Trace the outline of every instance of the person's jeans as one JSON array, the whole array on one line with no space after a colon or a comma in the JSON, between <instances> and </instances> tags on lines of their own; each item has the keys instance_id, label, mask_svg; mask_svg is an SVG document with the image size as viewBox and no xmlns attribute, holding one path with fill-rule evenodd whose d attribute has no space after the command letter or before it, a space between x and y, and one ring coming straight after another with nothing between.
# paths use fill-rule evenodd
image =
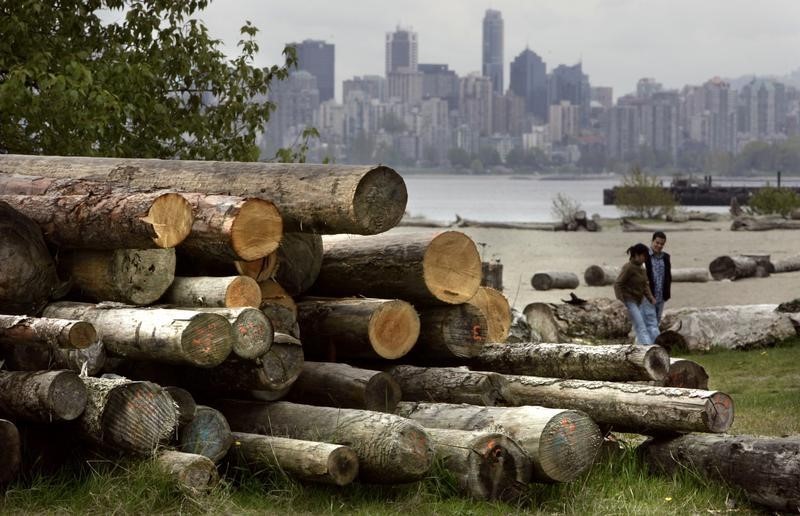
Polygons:
<instances>
[{"instance_id":1,"label":"person's jeans","mask_svg":"<svg viewBox=\"0 0 800 516\"><path fill-rule=\"evenodd\" d=\"M661 319L662 319L664 307L665 305L665 301L661 300L663 301L657 301L655 305L657 323L660 323Z\"/></svg>"},{"instance_id":2,"label":"person's jeans","mask_svg":"<svg viewBox=\"0 0 800 516\"><path fill-rule=\"evenodd\" d=\"M633 301L625 301L625 305L627 309L632 322L636 337L637 342L642 345L650 345L654 343L657 336L659 335L658 324L655 306L646 299L643 299L641 303L637 303Z\"/></svg>"}]
</instances>

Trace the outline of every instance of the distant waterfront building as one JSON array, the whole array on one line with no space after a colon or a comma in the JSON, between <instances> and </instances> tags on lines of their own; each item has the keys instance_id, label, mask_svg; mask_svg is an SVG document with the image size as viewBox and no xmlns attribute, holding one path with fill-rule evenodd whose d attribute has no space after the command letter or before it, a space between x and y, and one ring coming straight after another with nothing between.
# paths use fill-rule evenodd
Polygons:
<instances>
[{"instance_id":1,"label":"distant waterfront building","mask_svg":"<svg viewBox=\"0 0 800 516\"><path fill-rule=\"evenodd\" d=\"M320 102L324 102L333 98L335 93L335 49L334 45L323 41L307 39L299 43L289 43L296 48L298 63L297 69L306 71L312 74L317 80L317 87L319 91Z\"/></svg>"},{"instance_id":2,"label":"distant waterfront building","mask_svg":"<svg viewBox=\"0 0 800 516\"><path fill-rule=\"evenodd\" d=\"M647 99L653 96L653 94L657 93L663 90L662 84L658 82L653 78L642 78L637 82L636 97L643 99Z\"/></svg>"},{"instance_id":3,"label":"distant waterfront building","mask_svg":"<svg viewBox=\"0 0 800 516\"><path fill-rule=\"evenodd\" d=\"M550 141L554 143L561 143L570 137L578 137L580 129L580 110L579 106L574 105L567 101L562 101L558 104L549 106L549 121Z\"/></svg>"},{"instance_id":4,"label":"distant waterfront building","mask_svg":"<svg viewBox=\"0 0 800 516\"><path fill-rule=\"evenodd\" d=\"M523 98L516 95L510 90L504 95L493 93L492 120L492 132L495 134L508 134L512 136L521 136L525 131L530 129L530 127L526 128L525 103Z\"/></svg>"},{"instance_id":5,"label":"distant waterfront building","mask_svg":"<svg viewBox=\"0 0 800 516\"><path fill-rule=\"evenodd\" d=\"M545 62L534 52L527 48L518 55L511 64L510 71L510 82L509 89L518 96L524 99L526 112L532 114L542 122L547 121L548 111L547 86L547 71Z\"/></svg>"},{"instance_id":6,"label":"distant waterfront building","mask_svg":"<svg viewBox=\"0 0 800 516\"><path fill-rule=\"evenodd\" d=\"M277 108L272 114L268 123L265 138L265 150L267 155L272 155L279 147L286 147L292 144L305 128L313 125L315 114L320 104L316 77L304 70L292 72L286 80L274 82L268 98L277 104Z\"/></svg>"},{"instance_id":7,"label":"distant waterfront building","mask_svg":"<svg viewBox=\"0 0 800 516\"><path fill-rule=\"evenodd\" d=\"M504 94L504 48L504 25L501 13L497 10L487 9L483 21L482 46L482 72L485 77L489 77L492 82L494 93Z\"/></svg>"},{"instance_id":8,"label":"distant waterfront building","mask_svg":"<svg viewBox=\"0 0 800 516\"><path fill-rule=\"evenodd\" d=\"M759 79L755 79L742 88L741 101L743 108L743 117L741 129L752 139L768 139L774 136L778 131L778 120L785 119L785 85L774 81Z\"/></svg>"},{"instance_id":9,"label":"distant waterfront building","mask_svg":"<svg viewBox=\"0 0 800 516\"><path fill-rule=\"evenodd\" d=\"M601 105L603 109L607 110L613 107L613 87L604 87L600 86L598 87L591 87L591 100L597 102Z\"/></svg>"},{"instance_id":10,"label":"distant waterfront building","mask_svg":"<svg viewBox=\"0 0 800 516\"><path fill-rule=\"evenodd\" d=\"M419 63L417 70L423 74L422 95L423 99L439 98L447 101L449 109L457 109L458 105L459 91L459 80L458 75L445 64L425 64Z\"/></svg>"},{"instance_id":11,"label":"distant waterfront building","mask_svg":"<svg viewBox=\"0 0 800 516\"><path fill-rule=\"evenodd\" d=\"M459 109L462 121L466 125L477 129L477 136L489 136L492 132L492 103L493 97L491 80L477 73L473 73L460 79L459 90Z\"/></svg>"},{"instance_id":12,"label":"distant waterfront building","mask_svg":"<svg viewBox=\"0 0 800 516\"><path fill-rule=\"evenodd\" d=\"M588 76L582 72L582 62L572 66L560 65L554 69L549 76L548 85L548 101L549 105L559 104L563 101L567 101L576 106L579 106L581 111L581 125L584 126L588 125L590 109L591 95L591 88Z\"/></svg>"},{"instance_id":13,"label":"distant waterfront building","mask_svg":"<svg viewBox=\"0 0 800 516\"><path fill-rule=\"evenodd\" d=\"M423 99L423 76L422 72L401 68L392 72L387 75L388 91L388 96L398 98L407 103L412 104L417 104Z\"/></svg>"},{"instance_id":14,"label":"distant waterfront building","mask_svg":"<svg viewBox=\"0 0 800 516\"><path fill-rule=\"evenodd\" d=\"M403 69L411 71L417 71L418 59L418 44L417 33L409 29L403 29L398 26L395 32L387 33L386 36L385 59L385 70L387 77L391 73Z\"/></svg>"},{"instance_id":15,"label":"distant waterfront building","mask_svg":"<svg viewBox=\"0 0 800 516\"><path fill-rule=\"evenodd\" d=\"M364 76L356 76L351 79L343 81L343 100L345 103L352 92L357 91L364 92L369 99L376 99L382 102L387 99L387 78L376 75L366 75Z\"/></svg>"},{"instance_id":16,"label":"distant waterfront building","mask_svg":"<svg viewBox=\"0 0 800 516\"><path fill-rule=\"evenodd\" d=\"M640 138L640 121L638 105L632 104L619 103L609 111L607 118L606 137L608 158L619 160L627 160L637 152L641 143Z\"/></svg>"}]
</instances>

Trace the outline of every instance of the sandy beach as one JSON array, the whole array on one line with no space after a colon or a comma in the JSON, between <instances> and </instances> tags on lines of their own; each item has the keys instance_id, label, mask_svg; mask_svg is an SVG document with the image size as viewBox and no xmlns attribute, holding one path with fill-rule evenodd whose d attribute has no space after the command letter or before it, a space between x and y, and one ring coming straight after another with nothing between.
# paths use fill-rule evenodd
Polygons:
<instances>
[{"instance_id":1,"label":"sandy beach","mask_svg":"<svg viewBox=\"0 0 800 516\"><path fill-rule=\"evenodd\" d=\"M555 302L569 297L569 292L574 292L582 298L613 297L613 287L587 287L582 275L589 265L623 265L627 259L625 249L638 242L650 244L651 233L623 232L616 221L606 221L601 232L562 232L477 228L455 228L467 234L478 244L484 260L499 259L503 266L504 293L512 305L520 310L529 303L538 301ZM760 232L730 231L730 220L718 222L692 222L684 224L660 224L649 222L647 226L658 226L667 233L667 242L665 250L671 254L673 268L706 267L718 256L737 254L770 254L774 260L800 253L800 231L778 230ZM778 303L800 297L800 271L788 273L776 274L766 278L752 278L735 281L711 281L704 283L674 283L667 308L691 306L716 306L736 304ZM529 282L535 272L561 271L577 273L581 283L576 290L535 291ZM398 232L425 231L421 228L400 227L393 230ZM688 227L701 229L694 231L681 230Z\"/></svg>"}]
</instances>

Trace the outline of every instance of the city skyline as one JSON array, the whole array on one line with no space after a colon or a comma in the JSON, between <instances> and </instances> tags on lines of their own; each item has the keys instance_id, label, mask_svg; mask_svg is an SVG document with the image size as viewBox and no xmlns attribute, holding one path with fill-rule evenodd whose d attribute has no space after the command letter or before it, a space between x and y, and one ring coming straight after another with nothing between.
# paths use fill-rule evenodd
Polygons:
<instances>
[{"instance_id":1,"label":"city skyline","mask_svg":"<svg viewBox=\"0 0 800 516\"><path fill-rule=\"evenodd\" d=\"M448 64L460 77L482 69L482 21L487 9L500 10L505 21L504 75L508 77L510 61L527 47L543 57L549 69L581 62L593 85L613 87L615 98L634 91L639 77L654 77L668 89L680 88L687 84L701 84L715 75L731 79L748 75L784 75L800 68L797 54L788 50L800 47L800 1L774 0L759 4L737 0L708 0L700 4L682 0L666 4L625 0L586 0L565 5L542 1L526 2L497 1L489 3L471 1L427 3L414 0L400 4L379 1L364 4L345 1L334 4L312 0L301 5L275 4L265 9L263 3L252 0L213 1L201 16L213 36L224 40L224 50L234 53L240 27L247 19L260 29L257 40L262 49L255 64L265 66L281 62L280 52L286 43L308 39L323 40L336 46L336 98L341 100L341 82L360 75L383 75L385 66L385 36L400 24L419 34L419 62Z\"/></svg>"}]
</instances>

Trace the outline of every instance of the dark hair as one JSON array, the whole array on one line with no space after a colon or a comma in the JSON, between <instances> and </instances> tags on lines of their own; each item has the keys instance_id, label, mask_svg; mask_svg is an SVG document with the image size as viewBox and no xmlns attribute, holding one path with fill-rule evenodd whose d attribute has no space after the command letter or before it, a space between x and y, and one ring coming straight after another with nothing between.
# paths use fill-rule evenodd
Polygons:
<instances>
[{"instance_id":1,"label":"dark hair","mask_svg":"<svg viewBox=\"0 0 800 516\"><path fill-rule=\"evenodd\" d=\"M649 249L646 245L641 243L637 243L626 250L627 254L631 257L644 254L649 254Z\"/></svg>"},{"instance_id":2,"label":"dark hair","mask_svg":"<svg viewBox=\"0 0 800 516\"><path fill-rule=\"evenodd\" d=\"M666 236L664 232L662 231L657 231L653 233L651 241L653 241L657 238L661 238L665 240L666 242Z\"/></svg>"}]
</instances>

